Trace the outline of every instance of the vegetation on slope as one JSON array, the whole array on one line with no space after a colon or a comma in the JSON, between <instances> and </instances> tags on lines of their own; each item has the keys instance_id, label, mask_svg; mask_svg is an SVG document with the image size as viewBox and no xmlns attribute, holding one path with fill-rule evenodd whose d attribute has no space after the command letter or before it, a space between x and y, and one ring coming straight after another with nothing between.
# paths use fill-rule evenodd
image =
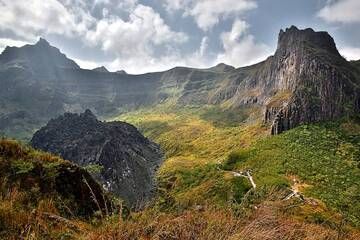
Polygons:
<instances>
[{"instance_id":1,"label":"vegetation on slope","mask_svg":"<svg viewBox=\"0 0 360 240\"><path fill-rule=\"evenodd\" d=\"M359 239L360 153L360 123L350 120L301 126L277 136L268 136L268 127L257 121L243 122L242 117L229 114L221 109L212 107L171 109L166 107L159 107L151 110L146 109L120 116L121 120L125 120L136 125L148 136L162 145L167 158L158 175L158 197L145 209L139 212L133 212L124 219L122 214L106 217L98 224L90 224L95 220L71 215L61 207L61 194L52 190L48 194L32 188L23 188L15 181L13 187L8 186L9 172L31 177L32 166L38 164L44 168L53 162L69 166L67 162L47 154L37 152L10 141L3 140L0 145L1 155L0 162L2 182L0 208L0 232L11 240L19 236L28 239L44 238L49 239L225 239L352 239ZM245 177L234 177L233 172L239 172L250 168L257 186L255 191ZM298 198L285 199L291 191L294 187L303 194L305 201ZM43 211L62 218L64 222L50 221L42 215ZM35 196L34 200L23 200L19 198L17 192L26 197ZM10 166L14 171L6 171L3 166ZM241 110L239 114L256 114ZM35 212L36 217L32 217L31 212ZM34 176L48 176L37 174ZM233 119L234 124L228 119Z\"/></svg>"},{"instance_id":2,"label":"vegetation on slope","mask_svg":"<svg viewBox=\"0 0 360 240\"><path fill-rule=\"evenodd\" d=\"M309 212L304 207L299 214L310 221L329 222L337 222L341 219L350 223L355 226L360 226L360 207L359 203L360 189L360 171L359 166L360 152L360 139L359 124L351 120L302 126L277 136L268 136L266 128L260 122L243 123L236 126L228 125L219 126L210 120L203 117L209 109L199 108L184 109L176 112L167 108L159 108L151 111L144 110L122 116L124 120L129 121L138 126L147 135L159 143L164 149L167 155L167 160L159 172L159 185L160 195L158 203L162 209L181 210L200 205L216 204L222 206L240 204L251 186L245 178L234 178L230 171L242 171L251 168L255 180L258 185L258 192L263 192L265 197L271 188L289 192L294 187L299 187L301 192L309 199L313 199L312 204L324 209L324 214ZM336 212L333 219L326 219L332 214ZM217 108L218 118L221 118L221 112Z\"/></svg>"},{"instance_id":3,"label":"vegetation on slope","mask_svg":"<svg viewBox=\"0 0 360 240\"><path fill-rule=\"evenodd\" d=\"M132 213L127 221L109 221L85 235L85 239L239 239L356 239L360 237L358 229L359 213L358 197L359 169L359 124L352 121L346 121L302 126L277 136L269 136L259 122L241 124L237 127L214 124L211 120L203 118L205 109L194 108L176 112L166 108L159 108L151 111L144 110L122 116L122 118L137 125L149 136L164 146L168 159L160 170L158 178L159 182L159 195L154 204L140 213ZM251 168L257 187L253 191L247 179L234 177L231 171L240 171ZM304 195L305 201L298 198L284 199L289 195L291 187L295 187Z\"/></svg>"},{"instance_id":4,"label":"vegetation on slope","mask_svg":"<svg viewBox=\"0 0 360 240\"><path fill-rule=\"evenodd\" d=\"M233 170L237 170L249 168L253 170L255 179L259 186L280 185L298 185L305 196L320 200L340 214L343 219L357 226L360 226L360 130L360 125L352 122L335 122L302 126L279 135L263 139L250 148L234 153L233 161L224 165Z\"/></svg>"},{"instance_id":5,"label":"vegetation on slope","mask_svg":"<svg viewBox=\"0 0 360 240\"><path fill-rule=\"evenodd\" d=\"M52 155L36 151L28 147L21 145L14 141L2 139L0 145L0 239L67 239L81 229L83 224L78 220L83 219L92 219L97 214L100 216L110 210L110 202L107 196L103 192L100 186L91 177L86 171L69 162Z\"/></svg>"}]
</instances>

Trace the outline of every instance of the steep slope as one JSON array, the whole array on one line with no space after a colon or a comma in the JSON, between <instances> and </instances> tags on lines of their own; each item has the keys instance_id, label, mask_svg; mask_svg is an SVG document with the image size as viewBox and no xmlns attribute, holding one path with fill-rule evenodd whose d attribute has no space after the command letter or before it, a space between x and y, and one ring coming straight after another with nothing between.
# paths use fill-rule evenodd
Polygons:
<instances>
[{"instance_id":1,"label":"steep slope","mask_svg":"<svg viewBox=\"0 0 360 240\"><path fill-rule=\"evenodd\" d=\"M56 48L51 46L45 39L40 38L40 40L34 45L27 45L23 47L6 47L0 56L0 64L1 68L22 68L31 71L35 74L46 77L51 77L51 75L56 74L57 68L73 68L78 69L80 68L74 61L69 59Z\"/></svg>"},{"instance_id":2,"label":"steep slope","mask_svg":"<svg viewBox=\"0 0 360 240\"><path fill-rule=\"evenodd\" d=\"M71 163L60 158L47 153L39 152L13 141L0 139L0 239L25 239L30 236L33 239L59 239L66 231L68 234L78 232L78 226L75 220L84 219L90 219L99 214L103 214L110 213L112 204L108 195L104 192L99 184L83 169Z\"/></svg>"},{"instance_id":3,"label":"steep slope","mask_svg":"<svg viewBox=\"0 0 360 240\"><path fill-rule=\"evenodd\" d=\"M35 133L31 141L32 147L60 155L65 159L70 160L82 166L94 167L98 167L99 172L94 172L93 176L102 183L104 188L115 193L123 199L133 206L141 205L151 197L154 189L154 176L155 172L162 160L162 155L160 151L159 146L151 142L140 134L134 126L123 122L99 122L89 109L84 112L80 115L67 113L64 115L52 120L44 127Z\"/></svg>"},{"instance_id":4,"label":"steep slope","mask_svg":"<svg viewBox=\"0 0 360 240\"><path fill-rule=\"evenodd\" d=\"M219 102L226 100L230 101L233 107L245 105L260 105L264 107L264 121L272 123L272 133L276 134L294 127L300 124L338 118L346 114L360 113L360 81L356 74L356 70L337 51L334 41L327 32L316 32L311 29L300 30L293 26L279 33L278 47L274 56L269 57L266 61L250 67L238 69L230 78L230 82L219 89L212 101Z\"/></svg>"}]
</instances>

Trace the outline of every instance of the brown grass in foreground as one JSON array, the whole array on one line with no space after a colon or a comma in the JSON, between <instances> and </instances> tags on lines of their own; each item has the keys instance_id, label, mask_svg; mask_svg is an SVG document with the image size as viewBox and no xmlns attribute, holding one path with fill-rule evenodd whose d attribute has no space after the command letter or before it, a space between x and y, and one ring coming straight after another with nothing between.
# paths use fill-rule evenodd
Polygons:
<instances>
[{"instance_id":1,"label":"brown grass in foreground","mask_svg":"<svg viewBox=\"0 0 360 240\"><path fill-rule=\"evenodd\" d=\"M97 240L151 240L220 240L224 239L233 240L271 240L273 239L282 240L353 240L360 239L360 234L351 230L341 230L333 229L328 226L296 220L285 216L273 206L266 205L262 205L248 218L239 219L233 215L231 211L223 210L210 209L186 211L180 215L170 214L157 214L148 212L142 213L129 221L121 221L109 223L86 234L82 239Z\"/></svg>"}]
</instances>

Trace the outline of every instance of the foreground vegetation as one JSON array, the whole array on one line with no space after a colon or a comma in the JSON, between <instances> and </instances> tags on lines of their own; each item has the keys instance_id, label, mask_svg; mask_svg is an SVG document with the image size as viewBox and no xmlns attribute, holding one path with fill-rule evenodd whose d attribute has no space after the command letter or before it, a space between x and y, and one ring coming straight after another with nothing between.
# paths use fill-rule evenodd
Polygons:
<instances>
[{"instance_id":1,"label":"foreground vegetation","mask_svg":"<svg viewBox=\"0 0 360 240\"><path fill-rule=\"evenodd\" d=\"M86 171L71 163L60 158L47 153L36 151L31 148L10 140L0 139L0 239L67 239L80 231L88 220L97 218L102 216L110 211L110 202L107 196L103 192L100 186L91 177ZM105 211L105 205L109 206L108 211Z\"/></svg>"},{"instance_id":2,"label":"foreground vegetation","mask_svg":"<svg viewBox=\"0 0 360 240\"><path fill-rule=\"evenodd\" d=\"M267 126L256 120L258 112L245 109L230 111L212 107L174 109L163 106L151 109L145 109L122 115L118 119L133 123L146 135L161 145L166 155L166 160L158 174L158 195L149 206L141 211L125 214L125 209L120 207L118 213L109 214L102 211L87 217L71 208L71 215L57 199L64 198L55 191L44 194L35 187L21 189L16 180L9 188L10 176L26 176L38 164L44 167L44 179L53 179L61 165L69 163L51 155L34 151L11 141L3 140L0 145L1 198L0 203L0 238L11 239L55 239L238 239L360 239L360 125L357 119L300 126L277 136L269 136ZM249 168L256 184L255 190L247 178L234 176L235 172L243 172ZM300 197L287 198L293 190L299 191ZM49 212L53 216L62 216L56 220L47 218ZM90 202L94 203L94 199L89 195ZM11 166L11 175L6 169Z\"/></svg>"}]
</instances>

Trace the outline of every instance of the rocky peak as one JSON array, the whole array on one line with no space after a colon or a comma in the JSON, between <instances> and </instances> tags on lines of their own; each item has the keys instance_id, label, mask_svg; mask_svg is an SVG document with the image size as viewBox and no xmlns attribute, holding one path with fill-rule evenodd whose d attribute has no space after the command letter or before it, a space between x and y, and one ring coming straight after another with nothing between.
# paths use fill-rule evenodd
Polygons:
<instances>
[{"instance_id":1,"label":"rocky peak","mask_svg":"<svg viewBox=\"0 0 360 240\"><path fill-rule=\"evenodd\" d=\"M104 188L116 194L123 199L130 205L134 206L143 204L152 196L155 182L154 178L155 172L162 160L162 155L159 146L145 138L134 126L123 122L102 122L97 120L95 115L89 109L80 114L69 113L52 120L44 127L35 133L31 141L32 147L53 153L82 166L99 166L99 171L92 174L102 184Z\"/></svg>"},{"instance_id":2,"label":"rocky peak","mask_svg":"<svg viewBox=\"0 0 360 240\"><path fill-rule=\"evenodd\" d=\"M38 41L34 46L43 47L51 47L50 43L45 39L40 37Z\"/></svg>"},{"instance_id":3,"label":"rocky peak","mask_svg":"<svg viewBox=\"0 0 360 240\"><path fill-rule=\"evenodd\" d=\"M324 50L330 53L339 55L334 39L326 32L320 31L322 32L315 32L313 29L309 28L301 30L294 26L289 27L291 28L286 28L286 30L281 30L279 34L277 50L276 53L283 55L287 53L291 53L298 50L302 50L306 47L308 47L319 50Z\"/></svg>"},{"instance_id":4,"label":"rocky peak","mask_svg":"<svg viewBox=\"0 0 360 240\"><path fill-rule=\"evenodd\" d=\"M52 46L50 44L46 39L40 38L36 44L32 45L29 44L22 47L7 47L0 56L0 62L7 65L11 67L15 65L20 65L29 69L43 76L46 75L49 77L56 72L56 68L69 68L76 69L80 68L74 61L68 58L65 54L61 53L59 49Z\"/></svg>"},{"instance_id":5,"label":"rocky peak","mask_svg":"<svg viewBox=\"0 0 360 240\"><path fill-rule=\"evenodd\" d=\"M272 133L277 134L304 123L309 123L339 118L347 114L359 113L360 107L358 103L360 100L358 84L354 74L354 68L339 53L332 37L326 32L317 32L309 28L301 30L293 26L284 30L280 30L278 47L274 58L270 58L259 71L261 78L256 80L263 84L264 94L268 100L265 101L266 108L265 115L265 122L272 122Z\"/></svg>"}]
</instances>

